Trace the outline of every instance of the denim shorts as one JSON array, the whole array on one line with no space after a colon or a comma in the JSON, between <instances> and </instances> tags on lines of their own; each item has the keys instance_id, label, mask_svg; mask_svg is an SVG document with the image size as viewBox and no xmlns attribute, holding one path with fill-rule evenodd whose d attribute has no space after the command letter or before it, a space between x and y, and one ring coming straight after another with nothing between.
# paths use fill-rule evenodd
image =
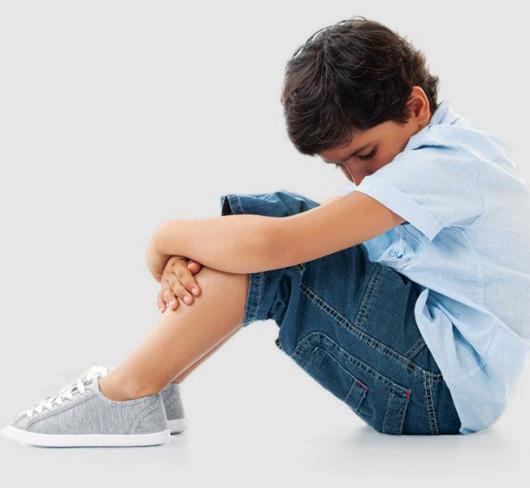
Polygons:
<instances>
[{"instance_id":1,"label":"denim shorts","mask_svg":"<svg viewBox=\"0 0 530 488\"><path fill-rule=\"evenodd\" d=\"M397 435L425 435L458 434L461 424L449 390L433 357L421 335L415 320L414 306L421 289L419 285L390 267L368 260L366 247L362 243L323 257L284 268L249 274L249 285L242 326L271 318L280 328L275 344L324 388L344 403L369 426L381 433ZM282 217L306 211L321 204L294 192L280 190L272 193L230 194L220 196L221 214L254 214Z\"/></svg>"}]
</instances>

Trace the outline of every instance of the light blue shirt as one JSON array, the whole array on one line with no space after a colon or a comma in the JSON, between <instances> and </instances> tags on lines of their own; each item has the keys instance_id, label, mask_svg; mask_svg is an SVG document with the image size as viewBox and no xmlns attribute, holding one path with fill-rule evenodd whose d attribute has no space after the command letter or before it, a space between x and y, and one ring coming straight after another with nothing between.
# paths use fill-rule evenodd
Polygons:
<instances>
[{"instance_id":1,"label":"light blue shirt","mask_svg":"<svg viewBox=\"0 0 530 488\"><path fill-rule=\"evenodd\" d=\"M530 193L525 180L512 160L506 144L500 139L478 128L456 113L444 99L432 116L429 124L410 138L404 149L391 162L364 178L358 186L350 182L338 190L340 194L359 191L373 197L407 221L365 242L370 260L390 266L420 285L422 289L414 309L417 324L445 379L462 423L460 433L467 434L485 429L493 424L503 412L526 363L526 358L530 349Z\"/></svg>"}]
</instances>

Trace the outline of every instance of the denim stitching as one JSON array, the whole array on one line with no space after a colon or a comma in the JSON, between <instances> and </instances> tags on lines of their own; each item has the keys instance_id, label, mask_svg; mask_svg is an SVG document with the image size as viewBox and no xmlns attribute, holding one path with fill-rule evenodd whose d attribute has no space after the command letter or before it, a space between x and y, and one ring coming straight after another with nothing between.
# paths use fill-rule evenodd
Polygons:
<instances>
[{"instance_id":1,"label":"denim stitching","mask_svg":"<svg viewBox=\"0 0 530 488\"><path fill-rule=\"evenodd\" d=\"M344 401L351 405L351 404L348 400L350 396L354 390L363 392L358 396L360 397L355 407L354 406L354 411L358 412L361 404L364 400L369 389L368 387L359 381L356 377L352 375L353 379L352 384L347 394L344 399Z\"/></svg>"},{"instance_id":2,"label":"denim stitching","mask_svg":"<svg viewBox=\"0 0 530 488\"><path fill-rule=\"evenodd\" d=\"M367 317L370 305L374 296L375 296L374 291L382 273L382 265L376 265L373 270L368 280L368 284L359 306L355 318L354 316L353 325L361 327L364 321Z\"/></svg>"},{"instance_id":3,"label":"denim stitching","mask_svg":"<svg viewBox=\"0 0 530 488\"><path fill-rule=\"evenodd\" d=\"M436 435L440 433L435 404L434 403L434 396L432 388L433 384L431 379L429 382L429 386L431 399L433 403L432 407L433 411L433 417L436 433Z\"/></svg>"},{"instance_id":4,"label":"denim stitching","mask_svg":"<svg viewBox=\"0 0 530 488\"><path fill-rule=\"evenodd\" d=\"M302 273L305 272L305 268L304 264L295 264L295 267L299 269Z\"/></svg>"},{"instance_id":5,"label":"denim stitching","mask_svg":"<svg viewBox=\"0 0 530 488\"><path fill-rule=\"evenodd\" d=\"M406 357L410 359L411 359L418 354L421 349L426 346L426 344L423 338L421 336L409 349L404 355Z\"/></svg>"},{"instance_id":6,"label":"denim stitching","mask_svg":"<svg viewBox=\"0 0 530 488\"><path fill-rule=\"evenodd\" d=\"M359 408L360 404L368 391L368 387L361 382L352 372L341 363L339 359L329 352L325 347L315 346L307 358L302 365L303 369L307 371L308 365L316 354L320 354L329 356L333 362L351 378L351 385L348 391L342 399L345 403L354 389L363 391L361 397L358 401L355 410ZM325 340L333 342L328 336Z\"/></svg>"},{"instance_id":7,"label":"denim stitching","mask_svg":"<svg viewBox=\"0 0 530 488\"><path fill-rule=\"evenodd\" d=\"M431 431L431 433L435 435L439 434L438 424L437 423L432 391L431 384L432 386L432 382L429 377L425 377L424 382L425 400L427 408L427 414L428 414Z\"/></svg>"},{"instance_id":8,"label":"denim stitching","mask_svg":"<svg viewBox=\"0 0 530 488\"><path fill-rule=\"evenodd\" d=\"M301 291L317 306L323 310L336 320L341 325L347 330L357 336L357 338L377 350L384 355L392 359L398 364L404 368L409 372L421 378L428 376L434 381L442 381L442 373L436 374L424 369L387 345L379 341L358 327L353 324L339 312L328 304L312 290L303 283L301 283Z\"/></svg>"},{"instance_id":9,"label":"denim stitching","mask_svg":"<svg viewBox=\"0 0 530 488\"><path fill-rule=\"evenodd\" d=\"M394 411L393 413L397 418L402 419L398 427L398 432L400 436L403 432L403 427L405 419L405 413L408 407L409 398L406 402L401 402L399 411ZM393 432L389 432L387 423L391 409L391 404L396 396L395 392L391 392L388 399L386 407L385 416L383 421L382 432L387 433L396 434Z\"/></svg>"},{"instance_id":10,"label":"denim stitching","mask_svg":"<svg viewBox=\"0 0 530 488\"><path fill-rule=\"evenodd\" d=\"M392 401L394 397L394 393L392 392L391 391L387 401L385 415L384 417L381 432L386 433L387 420L390 408L391 402Z\"/></svg>"},{"instance_id":11,"label":"denim stitching","mask_svg":"<svg viewBox=\"0 0 530 488\"><path fill-rule=\"evenodd\" d=\"M380 372L368 364L351 354L343 348L324 332L315 331L308 334L301 339L295 348L293 356L301 359L301 349L312 343L312 338L316 338L316 344L312 344L316 347L321 346L326 352L332 349L341 357L348 362L356 366L372 377L375 381L384 386L387 391L399 392L402 396L406 396L407 389L396 383ZM337 361L342 364L340 360L328 352ZM327 348L321 345L326 342ZM355 373L348 372L355 377Z\"/></svg>"},{"instance_id":12,"label":"denim stitching","mask_svg":"<svg viewBox=\"0 0 530 488\"><path fill-rule=\"evenodd\" d=\"M303 369L307 369L307 365L313 356L315 351L319 350L333 358L341 367L346 369L347 373L352 377L352 385L346 395L342 400L351 405L347 400L353 388L362 388L362 394L354 411L359 412L359 408L367 394L369 387L360 382L354 374L332 353L331 348L351 363L355 364L369 374L377 381L383 384L389 395L386 406L384 419L381 430L384 433L388 433L388 424L393 414L402 420L398 428L401 434L405 418L404 411L412 400L406 393L407 389L394 382L378 371L374 368L355 357L345 350L332 339L325 332L312 332L304 337L297 346L295 353L299 354L300 350L313 342L314 346L307 358L303 363ZM407 402L403 403L398 411L392 410L391 406L395 398L407 398ZM312 341L313 337L316 339L317 345ZM326 346L322 346L325 342Z\"/></svg>"},{"instance_id":13,"label":"denim stitching","mask_svg":"<svg viewBox=\"0 0 530 488\"><path fill-rule=\"evenodd\" d=\"M263 293L264 279L264 273L249 273L249 282L247 294L247 304L245 308L249 312L246 321L244 320L242 325L248 325L256 320L258 314L261 301ZM255 291L255 294L250 292ZM250 281L252 279L252 284Z\"/></svg>"},{"instance_id":14,"label":"denim stitching","mask_svg":"<svg viewBox=\"0 0 530 488\"><path fill-rule=\"evenodd\" d=\"M310 360L313 356L313 355L317 349L321 349L318 347L314 347L303 363L302 366L303 369L306 369L307 365L310 361Z\"/></svg>"},{"instance_id":15,"label":"denim stitching","mask_svg":"<svg viewBox=\"0 0 530 488\"><path fill-rule=\"evenodd\" d=\"M406 416L407 409L409 408L409 402L411 401L410 396L409 396L406 401L402 403L402 409L399 414L401 419L401 422L399 426L399 431L401 435L403 433L403 429Z\"/></svg>"}]
</instances>

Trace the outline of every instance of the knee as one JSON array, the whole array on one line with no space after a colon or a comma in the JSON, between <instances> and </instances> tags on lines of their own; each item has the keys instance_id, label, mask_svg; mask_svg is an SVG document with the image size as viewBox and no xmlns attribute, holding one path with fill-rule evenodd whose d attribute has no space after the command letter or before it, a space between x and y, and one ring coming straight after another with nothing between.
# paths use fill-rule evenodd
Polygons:
<instances>
[{"instance_id":1,"label":"knee","mask_svg":"<svg viewBox=\"0 0 530 488\"><path fill-rule=\"evenodd\" d=\"M202 301L204 305L214 307L219 314L235 314L239 317L245 310L249 284L249 275L245 274L229 273L205 267L194 276L197 282L200 290L197 300Z\"/></svg>"},{"instance_id":2,"label":"knee","mask_svg":"<svg viewBox=\"0 0 530 488\"><path fill-rule=\"evenodd\" d=\"M229 291L231 286L241 287L241 285L247 283L249 278L248 274L230 273L203 266L199 272L194 276L201 287L204 286L208 288L213 287L220 287Z\"/></svg>"}]
</instances>

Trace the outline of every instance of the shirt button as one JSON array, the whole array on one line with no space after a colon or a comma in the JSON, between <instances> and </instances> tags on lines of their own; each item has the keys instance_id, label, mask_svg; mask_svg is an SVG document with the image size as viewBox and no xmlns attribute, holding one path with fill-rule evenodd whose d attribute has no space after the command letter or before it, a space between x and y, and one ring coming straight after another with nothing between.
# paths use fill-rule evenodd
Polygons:
<instances>
[{"instance_id":1,"label":"shirt button","mask_svg":"<svg viewBox=\"0 0 530 488\"><path fill-rule=\"evenodd\" d=\"M402 253L398 252L400 251L395 250L391 250L389 254L394 257L400 258L402 257Z\"/></svg>"}]
</instances>

